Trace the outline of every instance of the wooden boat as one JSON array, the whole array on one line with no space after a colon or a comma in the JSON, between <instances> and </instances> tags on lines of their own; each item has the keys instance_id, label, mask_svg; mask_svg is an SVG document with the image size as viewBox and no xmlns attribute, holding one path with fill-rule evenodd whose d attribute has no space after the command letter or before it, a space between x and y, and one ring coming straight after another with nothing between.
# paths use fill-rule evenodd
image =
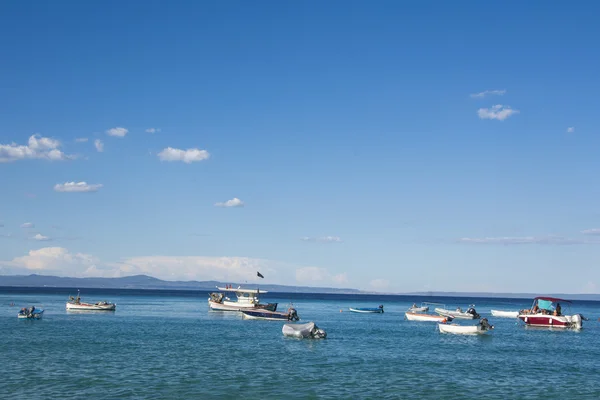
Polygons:
<instances>
[{"instance_id":1,"label":"wooden boat","mask_svg":"<svg viewBox=\"0 0 600 400\"><path fill-rule=\"evenodd\" d=\"M35 308L35 306L31 306L33 307L25 308L21 308L17 315L19 320L20 319L42 319L42 318L44 311L43 309L41 310Z\"/></svg>"},{"instance_id":2,"label":"wooden boat","mask_svg":"<svg viewBox=\"0 0 600 400\"><path fill-rule=\"evenodd\" d=\"M405 314L405 318L410 321L416 321L435 322L439 322L437 323L450 321L454 318L450 317L446 317L438 315L429 314L421 313L416 313L407 311Z\"/></svg>"},{"instance_id":3,"label":"wooden boat","mask_svg":"<svg viewBox=\"0 0 600 400\"><path fill-rule=\"evenodd\" d=\"M509 311L495 310L491 310L491 315L496 317L503 318L517 318L519 314L519 311Z\"/></svg>"},{"instance_id":4,"label":"wooden boat","mask_svg":"<svg viewBox=\"0 0 600 400\"><path fill-rule=\"evenodd\" d=\"M359 313L382 313L384 312L383 305L378 306L380 307L374 308L350 308L348 309L352 312Z\"/></svg>"},{"instance_id":5,"label":"wooden boat","mask_svg":"<svg viewBox=\"0 0 600 400\"><path fill-rule=\"evenodd\" d=\"M435 308L434 311L440 315L447 317L450 317L462 319L477 319L481 317L476 311L472 304L467 311L463 312L459 306L456 310L451 310L444 308Z\"/></svg>"},{"instance_id":6,"label":"wooden boat","mask_svg":"<svg viewBox=\"0 0 600 400\"><path fill-rule=\"evenodd\" d=\"M486 318L482 318L477 325L469 325L447 324L438 324L438 328L441 333L459 334L466 335L475 335L487 333L494 328L491 326Z\"/></svg>"},{"instance_id":7,"label":"wooden boat","mask_svg":"<svg viewBox=\"0 0 600 400\"><path fill-rule=\"evenodd\" d=\"M98 302L94 303L86 303L81 301L79 290L77 297L70 296L69 300L66 304L66 310L91 311L116 311L116 304L103 301Z\"/></svg>"},{"instance_id":8,"label":"wooden boat","mask_svg":"<svg viewBox=\"0 0 600 400\"><path fill-rule=\"evenodd\" d=\"M263 309L241 310L242 316L243 319L266 320L289 321L297 321L300 319L298 315L296 310L291 306L286 312L280 312L267 310Z\"/></svg>"},{"instance_id":9,"label":"wooden boat","mask_svg":"<svg viewBox=\"0 0 600 400\"><path fill-rule=\"evenodd\" d=\"M236 302L227 297L222 293L211 293L208 302L210 310L215 311L236 311L262 309L272 311L276 311L278 303L272 303L264 304L260 303L260 294L269 293L266 291L262 291L259 289L242 289L241 287L235 288L223 288L217 287L221 292L230 293L234 293L237 298Z\"/></svg>"},{"instance_id":10,"label":"wooden boat","mask_svg":"<svg viewBox=\"0 0 600 400\"><path fill-rule=\"evenodd\" d=\"M298 338L303 338L322 339L326 338L327 334L323 329L318 328L314 322L309 322L302 324L284 324L282 328L282 332L284 336Z\"/></svg>"},{"instance_id":11,"label":"wooden boat","mask_svg":"<svg viewBox=\"0 0 600 400\"><path fill-rule=\"evenodd\" d=\"M536 297L530 309L520 311L518 317L521 320L528 326L541 327L547 327L569 329L582 329L582 320L587 320L582 314L570 314L570 308L571 302L563 299L550 297ZM561 303L568 307L570 315L563 315Z\"/></svg>"}]
</instances>

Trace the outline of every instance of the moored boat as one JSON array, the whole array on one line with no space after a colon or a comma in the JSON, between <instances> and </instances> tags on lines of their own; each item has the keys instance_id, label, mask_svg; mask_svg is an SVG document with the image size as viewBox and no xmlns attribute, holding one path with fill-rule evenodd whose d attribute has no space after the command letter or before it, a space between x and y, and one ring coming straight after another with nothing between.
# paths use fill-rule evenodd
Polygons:
<instances>
[{"instance_id":1,"label":"moored boat","mask_svg":"<svg viewBox=\"0 0 600 400\"><path fill-rule=\"evenodd\" d=\"M384 311L383 305L378 306L380 307L374 308L350 308L348 309L352 312L359 313L383 313Z\"/></svg>"},{"instance_id":2,"label":"moored boat","mask_svg":"<svg viewBox=\"0 0 600 400\"><path fill-rule=\"evenodd\" d=\"M407 311L405 314L405 318L410 321L414 321L437 322L445 322L450 321L454 318L437 315L421 313L416 313Z\"/></svg>"},{"instance_id":3,"label":"moored boat","mask_svg":"<svg viewBox=\"0 0 600 400\"><path fill-rule=\"evenodd\" d=\"M241 287L233 288L228 287L224 288L216 287L221 291L227 293L233 293L237 296L237 301L233 301L222 293L211 293L208 302L210 310L217 311L231 311L254 310L258 309L263 310L276 311L278 303L272 303L264 304L260 303L260 295L269 292L258 289L242 289Z\"/></svg>"},{"instance_id":4,"label":"moored boat","mask_svg":"<svg viewBox=\"0 0 600 400\"><path fill-rule=\"evenodd\" d=\"M17 315L19 319L41 319L43 315L44 311L43 309L36 309L35 306L31 306L33 307L25 308L21 308Z\"/></svg>"},{"instance_id":5,"label":"moored boat","mask_svg":"<svg viewBox=\"0 0 600 400\"><path fill-rule=\"evenodd\" d=\"M282 330L283 335L288 337L301 338L323 339L326 338L327 334L323 329L317 327L314 322L310 322L302 324L293 324L289 323L283 325Z\"/></svg>"},{"instance_id":6,"label":"moored boat","mask_svg":"<svg viewBox=\"0 0 600 400\"><path fill-rule=\"evenodd\" d=\"M79 290L77 297L70 296L69 300L66 304L66 310L91 311L112 311L116 310L116 304L105 301L101 301L94 303L86 303L81 301Z\"/></svg>"},{"instance_id":7,"label":"moored boat","mask_svg":"<svg viewBox=\"0 0 600 400\"><path fill-rule=\"evenodd\" d=\"M476 311L473 304L465 311L467 312L463 312L461 308L457 306L456 310L451 310L444 308L435 308L434 311L442 316L463 319L476 319L481 317Z\"/></svg>"},{"instance_id":8,"label":"moored boat","mask_svg":"<svg viewBox=\"0 0 600 400\"><path fill-rule=\"evenodd\" d=\"M496 317L505 318L517 318L519 314L519 311L509 311L495 310L491 310L491 315Z\"/></svg>"},{"instance_id":9,"label":"moored boat","mask_svg":"<svg viewBox=\"0 0 600 400\"><path fill-rule=\"evenodd\" d=\"M442 323L438 324L438 328L441 333L459 334L468 335L474 335L483 334L487 333L494 328L488 321L486 318L482 318L477 325L469 325L447 324Z\"/></svg>"},{"instance_id":10,"label":"moored boat","mask_svg":"<svg viewBox=\"0 0 600 400\"><path fill-rule=\"evenodd\" d=\"M288 321L297 321L300 319L295 308L291 307L286 312L282 312L272 311L264 309L241 310L243 320L244 319L267 320Z\"/></svg>"},{"instance_id":11,"label":"moored boat","mask_svg":"<svg viewBox=\"0 0 600 400\"><path fill-rule=\"evenodd\" d=\"M569 310L567 315L563 315L561 303L570 309L571 301L558 298L541 296L534 299L530 310L520 310L518 318L523 321L526 325L536 327L549 327L567 329L581 329L583 320L587 319L580 314L571 314Z\"/></svg>"},{"instance_id":12,"label":"moored boat","mask_svg":"<svg viewBox=\"0 0 600 400\"><path fill-rule=\"evenodd\" d=\"M422 306L417 306L416 303L412 303L414 304L406 311L413 313L419 313L428 312L429 310L429 306L425 305L426 303L420 305Z\"/></svg>"}]
</instances>

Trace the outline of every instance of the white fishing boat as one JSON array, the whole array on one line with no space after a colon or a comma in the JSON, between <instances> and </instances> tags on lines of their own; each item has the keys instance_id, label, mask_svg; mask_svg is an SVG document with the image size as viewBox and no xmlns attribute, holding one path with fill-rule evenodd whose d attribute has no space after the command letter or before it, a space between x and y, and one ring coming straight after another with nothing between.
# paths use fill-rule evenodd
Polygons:
<instances>
[{"instance_id":1,"label":"white fishing boat","mask_svg":"<svg viewBox=\"0 0 600 400\"><path fill-rule=\"evenodd\" d=\"M438 314L442 316L463 319L477 319L481 316L475 311L474 305L470 305L470 306L465 313L459 306L455 310L451 310L444 308L435 308L434 311Z\"/></svg>"},{"instance_id":2,"label":"white fishing boat","mask_svg":"<svg viewBox=\"0 0 600 400\"><path fill-rule=\"evenodd\" d=\"M298 338L310 338L317 339L326 338L327 334L323 329L318 328L314 322L309 322L302 324L284 324L282 328L282 332L284 336Z\"/></svg>"},{"instance_id":3,"label":"white fishing boat","mask_svg":"<svg viewBox=\"0 0 600 400\"><path fill-rule=\"evenodd\" d=\"M66 310L89 311L112 311L116 310L116 304L105 301L101 301L94 303L86 303L81 301L79 290L77 297L70 296L69 300L66 304Z\"/></svg>"},{"instance_id":4,"label":"white fishing boat","mask_svg":"<svg viewBox=\"0 0 600 400\"><path fill-rule=\"evenodd\" d=\"M277 303L260 304L260 295L269 292L258 289L242 289L241 287L235 288L225 287L227 288L216 287L222 292L235 294L237 298L235 301L226 296L222 293L211 293L208 302L210 310L217 311L236 311L262 309L272 311L276 311Z\"/></svg>"},{"instance_id":5,"label":"white fishing boat","mask_svg":"<svg viewBox=\"0 0 600 400\"><path fill-rule=\"evenodd\" d=\"M487 333L494 328L492 325L490 325L487 319L483 317L477 325L469 325L447 324L442 323L438 324L439 331L442 333L456 334L469 335L476 335L483 334Z\"/></svg>"},{"instance_id":6,"label":"white fishing boat","mask_svg":"<svg viewBox=\"0 0 600 400\"><path fill-rule=\"evenodd\" d=\"M496 317L503 318L517 318L519 314L519 311L509 311L495 310L491 310L491 315Z\"/></svg>"}]
</instances>

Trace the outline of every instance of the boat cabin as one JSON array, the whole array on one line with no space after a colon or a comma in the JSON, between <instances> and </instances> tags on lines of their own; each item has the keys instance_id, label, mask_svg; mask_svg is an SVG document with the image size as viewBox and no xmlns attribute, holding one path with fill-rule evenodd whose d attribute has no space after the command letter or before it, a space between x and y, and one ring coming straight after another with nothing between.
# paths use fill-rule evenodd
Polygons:
<instances>
[{"instance_id":1,"label":"boat cabin","mask_svg":"<svg viewBox=\"0 0 600 400\"><path fill-rule=\"evenodd\" d=\"M570 308L571 301L558 298L541 296L535 298L530 309L528 310L522 310L520 314L526 314L533 315L537 314L559 316L564 315L563 308L564 307Z\"/></svg>"}]
</instances>

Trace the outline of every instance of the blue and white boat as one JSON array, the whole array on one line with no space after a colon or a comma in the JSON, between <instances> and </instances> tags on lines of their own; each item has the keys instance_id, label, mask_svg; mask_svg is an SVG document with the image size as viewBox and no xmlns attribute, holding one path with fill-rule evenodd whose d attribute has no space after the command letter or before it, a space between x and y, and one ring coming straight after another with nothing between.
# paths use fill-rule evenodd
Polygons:
<instances>
[{"instance_id":1,"label":"blue and white boat","mask_svg":"<svg viewBox=\"0 0 600 400\"><path fill-rule=\"evenodd\" d=\"M380 307L374 308L350 308L348 309L352 312L359 313L383 313L384 311L383 305L378 306Z\"/></svg>"},{"instance_id":2,"label":"blue and white boat","mask_svg":"<svg viewBox=\"0 0 600 400\"><path fill-rule=\"evenodd\" d=\"M19 311L17 315L19 319L41 319L43 315L44 311L43 309L40 310L35 308L35 306L34 306L27 308L23 308Z\"/></svg>"}]
</instances>

